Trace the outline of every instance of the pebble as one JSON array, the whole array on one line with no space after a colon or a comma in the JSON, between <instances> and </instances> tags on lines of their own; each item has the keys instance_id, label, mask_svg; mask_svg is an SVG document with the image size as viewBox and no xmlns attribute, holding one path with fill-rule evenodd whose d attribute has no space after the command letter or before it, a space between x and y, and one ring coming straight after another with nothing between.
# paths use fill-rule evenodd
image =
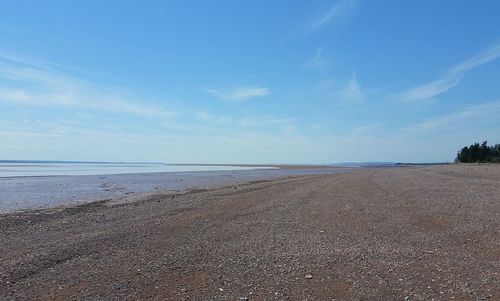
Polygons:
<instances>
[{"instance_id":1,"label":"pebble","mask_svg":"<svg viewBox=\"0 0 500 301\"><path fill-rule=\"evenodd\" d=\"M310 274L306 274L305 277L307 279L311 279L314 277Z\"/></svg>"}]
</instances>

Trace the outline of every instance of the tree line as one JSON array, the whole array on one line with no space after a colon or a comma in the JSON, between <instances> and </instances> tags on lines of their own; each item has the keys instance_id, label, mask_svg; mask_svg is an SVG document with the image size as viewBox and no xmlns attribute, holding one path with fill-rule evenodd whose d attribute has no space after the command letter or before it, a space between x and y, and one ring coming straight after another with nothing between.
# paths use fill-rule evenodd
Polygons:
<instances>
[{"instance_id":1,"label":"tree line","mask_svg":"<svg viewBox=\"0 0 500 301\"><path fill-rule=\"evenodd\" d=\"M487 145L487 141L485 141L481 144L477 143L473 144L468 147L463 147L458 153L455 162L460 163L485 163L487 162L500 163L500 144L489 146Z\"/></svg>"}]
</instances>

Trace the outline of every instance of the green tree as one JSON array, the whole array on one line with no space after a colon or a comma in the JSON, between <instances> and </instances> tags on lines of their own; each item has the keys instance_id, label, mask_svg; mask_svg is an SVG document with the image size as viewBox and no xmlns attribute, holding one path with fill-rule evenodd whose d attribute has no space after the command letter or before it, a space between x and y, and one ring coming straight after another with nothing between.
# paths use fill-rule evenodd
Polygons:
<instances>
[{"instance_id":1,"label":"green tree","mask_svg":"<svg viewBox=\"0 0 500 301\"><path fill-rule=\"evenodd\" d=\"M500 163L500 144L496 144L495 146L488 146L487 141L482 142L481 144L477 143L473 144L468 147L464 147L458 152L456 157L455 162L465 163L484 162L491 162Z\"/></svg>"}]
</instances>

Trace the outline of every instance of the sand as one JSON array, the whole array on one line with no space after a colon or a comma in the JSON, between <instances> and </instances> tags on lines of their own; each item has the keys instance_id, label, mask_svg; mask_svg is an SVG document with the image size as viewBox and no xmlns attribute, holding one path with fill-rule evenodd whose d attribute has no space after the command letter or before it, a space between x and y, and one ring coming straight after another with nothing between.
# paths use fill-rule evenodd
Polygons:
<instances>
[{"instance_id":1,"label":"sand","mask_svg":"<svg viewBox=\"0 0 500 301\"><path fill-rule=\"evenodd\" d=\"M0 215L0 300L333 300L500 300L500 242L500 165L447 165L438 166L362 169L346 174L304 175L228 186L223 188L202 189L171 195L156 195L131 203L114 205L103 201L66 209L38 210Z\"/></svg>"}]
</instances>

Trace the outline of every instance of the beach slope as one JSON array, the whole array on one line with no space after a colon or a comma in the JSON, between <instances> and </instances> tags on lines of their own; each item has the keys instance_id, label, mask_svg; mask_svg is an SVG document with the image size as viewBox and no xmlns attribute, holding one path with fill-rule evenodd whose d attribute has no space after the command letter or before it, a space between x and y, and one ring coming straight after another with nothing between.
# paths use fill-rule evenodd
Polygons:
<instances>
[{"instance_id":1,"label":"beach slope","mask_svg":"<svg viewBox=\"0 0 500 301\"><path fill-rule=\"evenodd\" d=\"M242 184L207 190L195 190L174 195L157 195L132 203L123 204L103 201L70 208L39 210L0 215L0 300L332 300L451 300L500 299L499 279L500 265L500 165L446 165L435 166L390 168L367 168L344 174L298 176Z\"/></svg>"}]
</instances>

